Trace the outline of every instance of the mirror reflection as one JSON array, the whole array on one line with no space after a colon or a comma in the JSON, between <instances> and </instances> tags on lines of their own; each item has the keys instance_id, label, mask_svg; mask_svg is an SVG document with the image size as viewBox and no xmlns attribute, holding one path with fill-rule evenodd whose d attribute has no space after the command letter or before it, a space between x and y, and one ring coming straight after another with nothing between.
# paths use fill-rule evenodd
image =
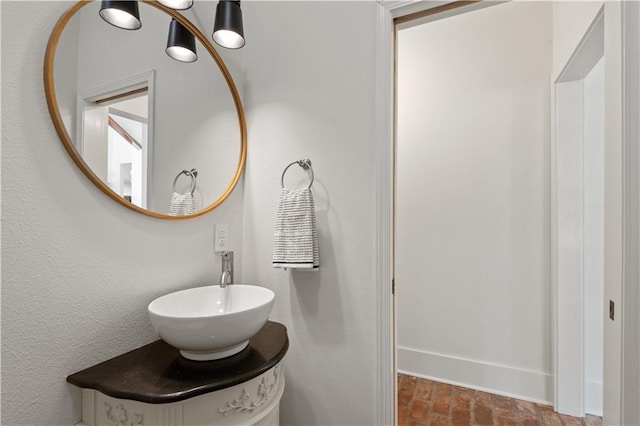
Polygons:
<instances>
[{"instance_id":1,"label":"mirror reflection","mask_svg":"<svg viewBox=\"0 0 640 426\"><path fill-rule=\"evenodd\" d=\"M219 67L200 40L196 39L194 62L181 62L168 55L167 47L170 26L173 30L176 22L164 10L139 1L141 28L134 31L123 30L107 23L99 16L100 2L94 1L80 8L69 20L60 35L53 64L55 95L60 116L74 149L91 172L121 200L157 215L192 215L217 204L235 183L239 169L243 164L243 133L231 89Z\"/></svg>"}]
</instances>

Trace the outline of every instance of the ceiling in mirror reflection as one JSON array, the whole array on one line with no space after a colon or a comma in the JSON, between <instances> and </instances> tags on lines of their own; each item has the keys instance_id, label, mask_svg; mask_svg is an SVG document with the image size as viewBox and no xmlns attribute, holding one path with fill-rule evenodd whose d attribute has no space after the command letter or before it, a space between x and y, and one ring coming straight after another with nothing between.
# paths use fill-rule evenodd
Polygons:
<instances>
[{"instance_id":1,"label":"ceiling in mirror reflection","mask_svg":"<svg viewBox=\"0 0 640 426\"><path fill-rule=\"evenodd\" d=\"M94 175L119 197L160 216L169 215L174 194L172 184L176 176L184 170L197 169L197 184L193 194L196 213L206 209L228 192L231 181L237 181L238 167L244 162L243 127L228 81L199 39L195 47L199 57L195 62L187 63L174 60L166 53L171 16L156 7L140 2L139 12L142 25L137 31L127 31L108 24L99 16L100 2L91 2L73 15L61 33L53 64L55 93L60 116L73 147ZM136 120L147 128L135 137L126 130ZM188 193L191 183L186 179L183 185L177 184L176 191L179 195ZM117 152L108 136L114 134L124 140L116 144L122 148ZM124 101L137 103L137 113L122 107ZM126 155L121 155L127 149L138 149ZM144 95L146 108L139 103ZM138 188L132 194L134 181Z\"/></svg>"}]
</instances>

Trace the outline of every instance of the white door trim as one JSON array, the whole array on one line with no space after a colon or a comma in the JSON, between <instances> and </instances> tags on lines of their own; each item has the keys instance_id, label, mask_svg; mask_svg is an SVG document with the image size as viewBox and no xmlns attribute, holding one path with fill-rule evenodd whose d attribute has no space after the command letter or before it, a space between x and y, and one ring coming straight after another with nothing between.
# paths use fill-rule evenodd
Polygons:
<instances>
[{"instance_id":1,"label":"white door trim","mask_svg":"<svg viewBox=\"0 0 640 426\"><path fill-rule=\"evenodd\" d=\"M392 292L393 266L393 219L394 167L394 125L395 117L394 94L395 90L394 71L395 38L394 18L417 12L442 5L453 1L436 2L432 1L400 1L378 0L376 32L376 77L375 112L377 120L375 147L376 183L375 187L376 211L375 230L376 252L376 319L377 323L376 390L377 407L376 425L395 425L397 421L397 397L396 386L394 301Z\"/></svg>"},{"instance_id":2,"label":"white door trim","mask_svg":"<svg viewBox=\"0 0 640 426\"><path fill-rule=\"evenodd\" d=\"M640 2L622 2L622 14L623 106L623 193L623 267L622 288L623 298L621 319L622 323L622 399L621 403L622 423L630 425L640 424L640 348L640 167L640 13Z\"/></svg>"},{"instance_id":3,"label":"white door trim","mask_svg":"<svg viewBox=\"0 0 640 426\"><path fill-rule=\"evenodd\" d=\"M606 315L604 321L603 408L603 423L609 425L621 425L622 375L622 326L621 322L623 306L622 293L624 224L623 219L624 182L623 169L623 131L622 108L624 93L622 77L622 6L620 1L605 1L605 8L605 225L604 239L605 247L605 267L604 271L605 281L604 291L605 313L608 313L609 300L615 302L615 316L613 321Z\"/></svg>"},{"instance_id":4,"label":"white door trim","mask_svg":"<svg viewBox=\"0 0 640 426\"><path fill-rule=\"evenodd\" d=\"M376 316L377 325L376 394L377 404L376 425L395 425L397 420L396 380L395 375L395 353L392 282L393 275L392 266L393 180L393 141L394 103L393 58L394 44L392 8L379 2L377 14L376 37L376 77L375 112L377 120L375 156L376 178L375 193L376 207L375 231L376 251L376 293L377 297Z\"/></svg>"},{"instance_id":5,"label":"white door trim","mask_svg":"<svg viewBox=\"0 0 640 426\"><path fill-rule=\"evenodd\" d=\"M551 266L552 322L553 326L552 339L553 362L552 371L554 387L554 409L560 413L581 417L585 415L585 363L584 260L584 206L583 133L584 122L583 111L583 80L604 54L604 6L596 14L562 70L552 83L552 109L551 168L551 253Z\"/></svg>"},{"instance_id":6,"label":"white door trim","mask_svg":"<svg viewBox=\"0 0 640 426\"><path fill-rule=\"evenodd\" d=\"M554 408L561 413L579 417L584 416L584 287L583 272L584 256L583 249L584 243L583 210L584 198L583 165L583 82L579 80L555 84L554 140L551 150L555 158L554 165L555 172L551 180L554 196L554 208L551 215L554 231L551 235L551 245L556 253L551 282L553 323L552 342L553 359L552 374L554 386Z\"/></svg>"}]
</instances>

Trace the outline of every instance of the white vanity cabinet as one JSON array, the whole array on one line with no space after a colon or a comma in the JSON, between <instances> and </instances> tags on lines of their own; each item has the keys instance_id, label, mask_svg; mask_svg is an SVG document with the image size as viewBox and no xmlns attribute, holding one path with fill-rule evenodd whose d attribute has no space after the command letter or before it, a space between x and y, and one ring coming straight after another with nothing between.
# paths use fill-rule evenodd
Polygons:
<instances>
[{"instance_id":1,"label":"white vanity cabinet","mask_svg":"<svg viewBox=\"0 0 640 426\"><path fill-rule=\"evenodd\" d=\"M69 376L66 381L82 388L82 420L78 426L128 426L159 425L166 426L247 425L279 426L279 406L285 384L283 367L281 361L288 347L285 327L278 323L268 322L263 329L252 339L248 348L240 354L218 361L199 362L182 359L177 351L162 341L158 341Z\"/></svg>"},{"instance_id":2,"label":"white vanity cabinet","mask_svg":"<svg viewBox=\"0 0 640 426\"><path fill-rule=\"evenodd\" d=\"M162 404L152 404L126 399L114 398L92 389L82 389L82 421L78 426L136 426L141 425L184 426L226 425L279 426L279 404L284 388L284 377L281 365L279 364L259 376L244 383L177 402Z\"/></svg>"}]
</instances>

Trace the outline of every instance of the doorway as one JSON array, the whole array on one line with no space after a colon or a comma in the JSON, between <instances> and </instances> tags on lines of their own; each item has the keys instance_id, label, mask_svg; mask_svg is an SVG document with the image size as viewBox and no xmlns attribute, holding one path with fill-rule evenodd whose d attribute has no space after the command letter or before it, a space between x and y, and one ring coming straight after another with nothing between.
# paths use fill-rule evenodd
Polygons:
<instances>
[{"instance_id":1,"label":"doorway","mask_svg":"<svg viewBox=\"0 0 640 426\"><path fill-rule=\"evenodd\" d=\"M638 198L640 183L638 176L638 106L640 95L638 88L640 8L635 2L604 2L606 70L605 101L605 315L613 301L614 320L608 314L604 324L603 413L606 424L638 424L639 357L638 286ZM377 128L376 147L377 193L376 245L377 327L378 331L377 356L378 376L376 387L378 406L376 413L379 424L393 424L397 418L397 381L396 377L393 242L395 103L394 42L395 26L419 17L459 9L480 7L490 2L457 1L440 4L425 1L379 3L378 8L376 76L376 106ZM558 57L562 68L579 45L601 3L593 2L553 2L564 11L557 21L564 21L564 39ZM580 13L575 13L574 7L580 8ZM554 70L553 82L559 70Z\"/></svg>"},{"instance_id":2,"label":"doorway","mask_svg":"<svg viewBox=\"0 0 640 426\"><path fill-rule=\"evenodd\" d=\"M89 90L78 95L77 118L78 127L76 131L77 137L74 142L83 160L102 183L131 203L141 208L148 208L148 194L152 193L151 185L153 172L153 125L154 71L138 75Z\"/></svg>"},{"instance_id":3,"label":"doorway","mask_svg":"<svg viewBox=\"0 0 640 426\"><path fill-rule=\"evenodd\" d=\"M551 15L550 4L529 4L514 2L472 11L448 8L445 17L430 14L397 30L398 51L395 242L395 274L397 330L397 364L400 372L484 391L547 404L554 403L554 356L553 289L550 282L552 257L551 215L551 96L548 83L552 70L550 45ZM428 28L416 48L426 57L424 69L418 64L402 65L403 34ZM486 47L478 44L488 31L473 27L474 19L491 29ZM403 151L403 142L412 138L412 151ZM456 21L462 22L457 29L445 29ZM486 24L493 14L503 20ZM409 123L402 121L405 113L414 116ZM412 82L403 88L403 75ZM403 103L403 90L406 95L412 102ZM502 50L502 59L493 55ZM602 322L601 314L592 321ZM587 392L581 387L581 399Z\"/></svg>"},{"instance_id":4,"label":"doorway","mask_svg":"<svg viewBox=\"0 0 640 426\"><path fill-rule=\"evenodd\" d=\"M553 276L556 292L554 404L558 411L580 416L586 413L602 415L603 407L604 326L605 322L604 308L605 204L605 80L604 35L604 9L599 10L581 44L554 83L555 103L555 137L553 155L554 161L552 185L555 190L555 200L552 235L556 252Z\"/></svg>"},{"instance_id":5,"label":"doorway","mask_svg":"<svg viewBox=\"0 0 640 426\"><path fill-rule=\"evenodd\" d=\"M146 117L148 109L148 94L116 102L108 106L108 160L107 185L130 202L142 208L146 208L147 200L146 194L148 139L148 118Z\"/></svg>"}]
</instances>

